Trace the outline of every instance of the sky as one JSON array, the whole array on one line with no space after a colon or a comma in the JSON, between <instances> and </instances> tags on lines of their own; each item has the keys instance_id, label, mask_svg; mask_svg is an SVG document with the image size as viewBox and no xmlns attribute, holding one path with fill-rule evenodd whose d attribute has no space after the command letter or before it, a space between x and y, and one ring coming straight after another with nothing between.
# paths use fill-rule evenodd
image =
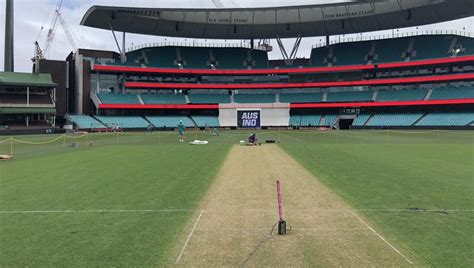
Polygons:
<instances>
[{"instance_id":1,"label":"sky","mask_svg":"<svg viewBox=\"0 0 474 268\"><path fill-rule=\"evenodd\" d=\"M211 0L85 0L63 0L63 5L61 13L76 41L78 47L84 48L110 50L117 51L114 39L110 31L89 28L79 25L83 15L93 5L111 5L115 6L156 7L159 2L159 7L199 7L208 8L215 7ZM15 71L22 72L31 72L32 67L31 58L34 53L34 43L37 39L41 47L44 46L58 0L15 0ZM415 28L400 29L399 32L411 32L429 30L453 30L474 32L474 17L465 19ZM54 40L46 56L51 59L62 60L71 52L72 48L61 25L58 23ZM276 6L288 5L289 0L220 0L225 7L243 7ZM4 56L5 0L0 0L0 52L0 70L4 70ZM165 38L142 35L128 34L126 47L148 43L163 42ZM304 38L297 57L309 57L311 49L315 44L320 43L323 38ZM291 0L292 5L327 2L331 0ZM274 50L269 56L273 59L282 57L277 47L276 42L273 42ZM390 34L392 31L386 31L365 34L372 35ZM184 39L167 38L165 41L184 42ZM288 46L292 45L293 40L285 40L284 43ZM204 42L204 40L197 40L194 42ZM332 0L334 3L342 0Z\"/></svg>"}]
</instances>

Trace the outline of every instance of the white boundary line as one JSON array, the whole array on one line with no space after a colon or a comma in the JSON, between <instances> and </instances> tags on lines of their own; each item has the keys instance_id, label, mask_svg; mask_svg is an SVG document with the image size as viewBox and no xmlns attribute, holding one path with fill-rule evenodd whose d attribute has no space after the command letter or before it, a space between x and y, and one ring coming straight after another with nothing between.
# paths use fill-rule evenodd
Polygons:
<instances>
[{"instance_id":1,"label":"white boundary line","mask_svg":"<svg viewBox=\"0 0 474 268\"><path fill-rule=\"evenodd\" d=\"M275 209L257 209L241 210L235 209L224 210L226 209L218 210L204 210L182 209L149 209L127 210L123 209L113 210L104 209L102 210L27 210L5 211L0 211L0 214L39 214L84 213L142 213L146 212L151 213L162 213L185 212L195 212L199 211L205 213L232 213L255 212L273 212L277 213ZM324 209L285 209L285 212L289 213L294 212L365 212L408 212L419 213L436 212L440 213L445 212L474 212L474 209L398 209Z\"/></svg>"},{"instance_id":2,"label":"white boundary line","mask_svg":"<svg viewBox=\"0 0 474 268\"><path fill-rule=\"evenodd\" d=\"M175 264L178 264L185 251L186 247L190 240L204 212L202 210L198 217L191 231L188 236L186 241L185 242L177 259L176 260Z\"/></svg>"},{"instance_id":3,"label":"white boundary line","mask_svg":"<svg viewBox=\"0 0 474 268\"><path fill-rule=\"evenodd\" d=\"M378 237L384 242L394 251L399 255L405 259L409 264L413 265L414 263L404 255L394 246L378 233L364 221L363 221L361 217L360 217L353 211L350 212L364 225Z\"/></svg>"}]
</instances>

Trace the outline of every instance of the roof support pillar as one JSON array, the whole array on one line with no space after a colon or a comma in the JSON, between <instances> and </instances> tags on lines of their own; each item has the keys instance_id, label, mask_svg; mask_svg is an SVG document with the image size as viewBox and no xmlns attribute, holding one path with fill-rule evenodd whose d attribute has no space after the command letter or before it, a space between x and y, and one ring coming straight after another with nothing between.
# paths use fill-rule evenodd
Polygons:
<instances>
[{"instance_id":1,"label":"roof support pillar","mask_svg":"<svg viewBox=\"0 0 474 268\"><path fill-rule=\"evenodd\" d=\"M277 42L279 46L281 53L285 62L287 66L292 66L296 58L302 39L302 37L299 33L298 36L296 39L291 52L289 55L288 53L285 46L280 38L281 37L277 37Z\"/></svg>"},{"instance_id":2,"label":"roof support pillar","mask_svg":"<svg viewBox=\"0 0 474 268\"><path fill-rule=\"evenodd\" d=\"M121 58L121 63L125 63L126 61L126 32L123 32L122 41Z\"/></svg>"},{"instance_id":3,"label":"roof support pillar","mask_svg":"<svg viewBox=\"0 0 474 268\"><path fill-rule=\"evenodd\" d=\"M7 0L6 3L5 29L5 39L4 64L4 68L5 72L14 72L14 0Z\"/></svg>"}]
</instances>

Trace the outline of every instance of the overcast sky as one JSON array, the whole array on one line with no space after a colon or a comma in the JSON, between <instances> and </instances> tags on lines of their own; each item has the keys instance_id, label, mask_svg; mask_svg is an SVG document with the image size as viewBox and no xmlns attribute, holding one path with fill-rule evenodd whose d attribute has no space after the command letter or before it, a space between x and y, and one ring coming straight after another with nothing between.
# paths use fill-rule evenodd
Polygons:
<instances>
[{"instance_id":1,"label":"overcast sky","mask_svg":"<svg viewBox=\"0 0 474 268\"><path fill-rule=\"evenodd\" d=\"M215 7L211 0L90 0L64 0L62 15L76 38L79 46L83 48L116 50L115 42L110 31L99 30L81 26L79 24L87 9L93 5L105 5L147 7L201 7ZM34 52L34 41L38 39L41 46L45 44L46 37L58 0L15 0L15 71L26 72L31 72L31 58ZM258 0L220 0L227 7L278 6L292 4L308 4L324 2L329 2L330 0ZM52 59L64 60L72 49L62 28L58 23L54 41L47 56ZM474 17L467 19L421 27L418 30L463 30L474 33ZM5 0L0 0L0 32L2 36L0 44L0 70L4 69L4 46ZM164 38L139 35L127 35L127 47L134 45L164 41ZM313 45L320 42L321 38L305 38L302 43L298 57L308 57ZM279 58L280 54L277 48L270 54L270 58ZM412 32L418 29L407 29L399 30L405 32ZM185 41L174 38L167 38L168 41ZM286 41L289 45L291 40ZM337 2L342 0L331 0Z\"/></svg>"}]
</instances>

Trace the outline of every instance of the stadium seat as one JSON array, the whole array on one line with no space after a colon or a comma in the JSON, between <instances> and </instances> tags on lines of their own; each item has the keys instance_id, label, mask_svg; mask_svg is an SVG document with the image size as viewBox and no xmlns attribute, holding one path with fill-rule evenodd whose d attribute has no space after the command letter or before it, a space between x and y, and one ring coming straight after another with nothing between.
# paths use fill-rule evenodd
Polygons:
<instances>
[{"instance_id":1,"label":"stadium seat","mask_svg":"<svg viewBox=\"0 0 474 268\"><path fill-rule=\"evenodd\" d=\"M302 116L300 115L290 115L290 118L289 125L293 127L297 127L301 126L301 122Z\"/></svg>"},{"instance_id":2,"label":"stadium seat","mask_svg":"<svg viewBox=\"0 0 474 268\"><path fill-rule=\"evenodd\" d=\"M425 89L405 89L405 90L383 91L379 91L377 97L377 101L398 101L419 100L423 100L426 96L429 90Z\"/></svg>"},{"instance_id":3,"label":"stadium seat","mask_svg":"<svg viewBox=\"0 0 474 268\"><path fill-rule=\"evenodd\" d=\"M193 121L189 118L185 116L149 116L145 118L155 126L159 128L175 128L179 125L179 121L183 121L183 124L187 127L195 127L195 125Z\"/></svg>"},{"instance_id":4,"label":"stadium seat","mask_svg":"<svg viewBox=\"0 0 474 268\"><path fill-rule=\"evenodd\" d=\"M276 100L276 95L274 94L237 94L234 96L235 102L240 103L274 103Z\"/></svg>"},{"instance_id":5,"label":"stadium seat","mask_svg":"<svg viewBox=\"0 0 474 268\"><path fill-rule=\"evenodd\" d=\"M373 115L370 119L365 125L368 126L375 126L379 127L388 126L412 126L416 121L420 119L423 115L422 113L415 113L411 114L377 114Z\"/></svg>"},{"instance_id":6,"label":"stadium seat","mask_svg":"<svg viewBox=\"0 0 474 268\"><path fill-rule=\"evenodd\" d=\"M97 95L103 104L140 104L140 102L138 98L138 95L133 94L129 94L109 93L98 93Z\"/></svg>"},{"instance_id":7,"label":"stadium seat","mask_svg":"<svg viewBox=\"0 0 474 268\"><path fill-rule=\"evenodd\" d=\"M131 129L146 128L149 126L149 123L141 117L135 116L96 116L97 119L109 127L117 126L121 128L127 129Z\"/></svg>"},{"instance_id":8,"label":"stadium seat","mask_svg":"<svg viewBox=\"0 0 474 268\"><path fill-rule=\"evenodd\" d=\"M178 94L141 94L141 96L145 104L186 104L186 101L184 95Z\"/></svg>"},{"instance_id":9,"label":"stadium seat","mask_svg":"<svg viewBox=\"0 0 474 268\"><path fill-rule=\"evenodd\" d=\"M225 104L226 103L230 103L230 96L227 94L189 94L189 98L191 103L196 104L217 104L221 103Z\"/></svg>"},{"instance_id":10,"label":"stadium seat","mask_svg":"<svg viewBox=\"0 0 474 268\"><path fill-rule=\"evenodd\" d=\"M75 124L76 124L79 129L96 129L105 128L106 126L101 123L94 118L90 116L82 115L69 115L68 117L70 121L71 121Z\"/></svg>"},{"instance_id":11,"label":"stadium seat","mask_svg":"<svg viewBox=\"0 0 474 268\"><path fill-rule=\"evenodd\" d=\"M467 126L474 122L474 113L430 113L423 118L415 125L420 126Z\"/></svg>"},{"instance_id":12,"label":"stadium seat","mask_svg":"<svg viewBox=\"0 0 474 268\"><path fill-rule=\"evenodd\" d=\"M324 93L284 93L280 94L280 102L285 103L313 103L322 102L323 94Z\"/></svg>"},{"instance_id":13,"label":"stadium seat","mask_svg":"<svg viewBox=\"0 0 474 268\"><path fill-rule=\"evenodd\" d=\"M205 116L195 115L197 116L192 116L192 118L198 127L220 127L220 124L217 116Z\"/></svg>"},{"instance_id":14,"label":"stadium seat","mask_svg":"<svg viewBox=\"0 0 474 268\"><path fill-rule=\"evenodd\" d=\"M359 114L355 120L354 119L353 126L364 126L369 119L370 117L370 115L366 114L360 114L360 116Z\"/></svg>"},{"instance_id":15,"label":"stadium seat","mask_svg":"<svg viewBox=\"0 0 474 268\"><path fill-rule=\"evenodd\" d=\"M310 126L316 127L320 126L321 117L323 117L320 115L302 115L301 117L300 126L305 127L312 127Z\"/></svg>"},{"instance_id":16,"label":"stadium seat","mask_svg":"<svg viewBox=\"0 0 474 268\"><path fill-rule=\"evenodd\" d=\"M434 89L430 98L431 100L452 99L459 99L474 98L474 87L446 87L448 88L444 88Z\"/></svg>"},{"instance_id":17,"label":"stadium seat","mask_svg":"<svg viewBox=\"0 0 474 268\"><path fill-rule=\"evenodd\" d=\"M362 91L360 92L331 92L327 94L327 102L354 102L371 101L373 96L373 92L371 91Z\"/></svg>"}]
</instances>

